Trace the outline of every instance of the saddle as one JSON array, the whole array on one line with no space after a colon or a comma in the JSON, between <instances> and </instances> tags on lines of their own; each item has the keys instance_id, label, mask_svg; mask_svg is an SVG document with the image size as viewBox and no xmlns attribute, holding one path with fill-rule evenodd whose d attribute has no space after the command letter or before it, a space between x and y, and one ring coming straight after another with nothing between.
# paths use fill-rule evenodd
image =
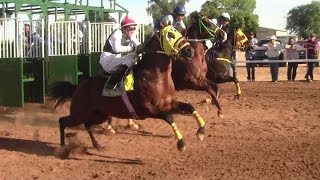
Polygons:
<instances>
[{"instance_id":1,"label":"saddle","mask_svg":"<svg viewBox=\"0 0 320 180\"><path fill-rule=\"evenodd\" d=\"M115 97L123 95L125 92L133 90L133 84L134 82L133 75L134 74L130 73L126 75L125 76L120 78L120 82L119 80L114 87L109 86L109 80L115 75L110 74L106 74L105 76L107 80L106 81L104 87L102 91L102 96L111 97Z\"/></svg>"},{"instance_id":2,"label":"saddle","mask_svg":"<svg viewBox=\"0 0 320 180\"><path fill-rule=\"evenodd\" d=\"M116 97L121 96L122 99L128 110L132 116L133 117L136 119L138 119L138 117L128 97L126 92L129 91L133 90L133 88L134 80L133 75L131 70L130 73L126 75L116 84L116 87L111 87L107 84L111 77L112 79L112 75L109 74L105 76L107 76L107 80L105 84L102 92L102 96L111 97Z\"/></svg>"},{"instance_id":3,"label":"saddle","mask_svg":"<svg viewBox=\"0 0 320 180\"><path fill-rule=\"evenodd\" d=\"M114 97L121 96L125 91L123 87L124 87L124 84L122 79L121 81L117 83L116 87L112 87L108 85L108 81L112 78L112 75L108 75L107 77L107 81L106 81L102 92L102 96L110 97Z\"/></svg>"}]
</instances>

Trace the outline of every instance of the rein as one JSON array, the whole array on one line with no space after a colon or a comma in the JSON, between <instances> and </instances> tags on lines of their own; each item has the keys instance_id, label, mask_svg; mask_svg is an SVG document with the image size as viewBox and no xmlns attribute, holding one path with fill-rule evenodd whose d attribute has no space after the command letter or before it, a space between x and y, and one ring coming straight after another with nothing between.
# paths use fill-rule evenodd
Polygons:
<instances>
[{"instance_id":1,"label":"rein","mask_svg":"<svg viewBox=\"0 0 320 180\"><path fill-rule=\"evenodd\" d=\"M201 32L201 28L203 28L208 32L211 37L210 38L200 39L189 39L188 37L187 41L190 42L201 42L209 40L213 40L215 39L215 35L213 35L217 32L218 28L217 26L215 30L213 30L211 29L206 26L205 25L202 21L202 19L198 21L199 23L200 36L202 34Z\"/></svg>"}]
</instances>

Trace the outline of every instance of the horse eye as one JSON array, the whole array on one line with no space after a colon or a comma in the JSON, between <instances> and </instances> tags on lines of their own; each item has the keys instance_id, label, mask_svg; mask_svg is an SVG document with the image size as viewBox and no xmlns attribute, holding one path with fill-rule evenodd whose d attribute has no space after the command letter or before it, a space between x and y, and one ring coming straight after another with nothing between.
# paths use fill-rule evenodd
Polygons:
<instances>
[{"instance_id":1,"label":"horse eye","mask_svg":"<svg viewBox=\"0 0 320 180\"><path fill-rule=\"evenodd\" d=\"M175 39L175 37L174 33L170 32L168 32L167 37L169 39Z\"/></svg>"}]
</instances>

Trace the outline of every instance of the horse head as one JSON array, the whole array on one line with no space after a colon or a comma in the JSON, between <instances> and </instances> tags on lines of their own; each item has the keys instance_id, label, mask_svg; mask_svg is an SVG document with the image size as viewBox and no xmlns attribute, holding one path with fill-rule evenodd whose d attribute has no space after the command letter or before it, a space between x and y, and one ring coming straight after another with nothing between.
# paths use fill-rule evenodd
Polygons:
<instances>
[{"instance_id":1,"label":"horse head","mask_svg":"<svg viewBox=\"0 0 320 180\"><path fill-rule=\"evenodd\" d=\"M187 33L188 38L205 39L215 39L217 36L222 37L226 35L226 32L224 31L210 20L209 18L201 13L198 13L197 11L190 13L190 16L192 20L192 24L188 30Z\"/></svg>"},{"instance_id":2,"label":"horse head","mask_svg":"<svg viewBox=\"0 0 320 180\"><path fill-rule=\"evenodd\" d=\"M179 57L189 59L193 58L194 54L194 49L186 39L186 38L181 35L174 27L169 25L162 29L158 32L153 35L150 40L146 41L146 52L154 52L166 54L167 56L172 57L176 56ZM158 42L156 43L153 42Z\"/></svg>"}]
</instances>

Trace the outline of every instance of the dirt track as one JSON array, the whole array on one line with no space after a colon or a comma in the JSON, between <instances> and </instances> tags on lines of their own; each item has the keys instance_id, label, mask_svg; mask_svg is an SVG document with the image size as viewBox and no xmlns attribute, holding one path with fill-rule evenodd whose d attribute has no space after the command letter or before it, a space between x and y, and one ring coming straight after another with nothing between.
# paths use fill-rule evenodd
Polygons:
<instances>
[{"instance_id":1,"label":"dirt track","mask_svg":"<svg viewBox=\"0 0 320 180\"><path fill-rule=\"evenodd\" d=\"M241 82L243 93L240 100L234 101L235 88L233 84L229 83L221 85L221 101L225 119L219 119L216 113L216 108L199 102L206 97L205 93L190 91L177 92L175 96L182 100L191 102L206 121L206 136L203 142L198 141L195 135L197 128L197 124L191 116L175 115L178 127L183 134L187 144L187 150L181 154L176 148L176 141L170 127L165 122L155 119L137 122L145 129L139 132L125 128L125 120L114 121L114 126L118 131L117 135L103 134L101 128L97 128L96 133L97 140L107 148L102 151L93 150L88 134L81 127L66 130L76 135L68 139L67 143L77 144L78 148L73 151L68 159L62 160L55 156L59 150L59 135L57 119L67 113L67 109L61 108L56 112L52 114L50 102L46 105L28 104L23 108L1 108L0 119L0 152L1 156L0 171L0 179L320 179L320 74L319 68L314 69L316 81L310 83L302 81L305 71L305 67L299 67L298 71L297 82L285 82L285 68L280 69L280 83L271 83L268 68L257 68L257 82ZM239 80L246 81L246 75L243 68L239 68Z\"/></svg>"}]
</instances>

